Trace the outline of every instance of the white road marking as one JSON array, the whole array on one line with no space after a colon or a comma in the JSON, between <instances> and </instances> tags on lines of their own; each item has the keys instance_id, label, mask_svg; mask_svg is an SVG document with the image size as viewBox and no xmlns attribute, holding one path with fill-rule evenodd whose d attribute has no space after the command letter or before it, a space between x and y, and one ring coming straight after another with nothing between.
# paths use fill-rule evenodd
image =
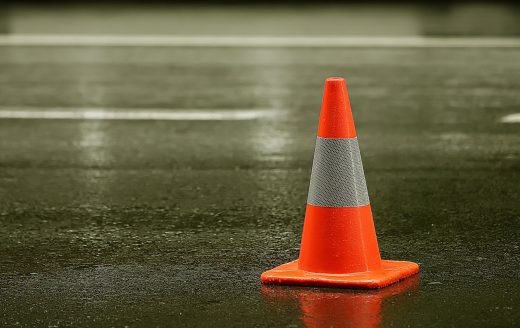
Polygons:
<instances>
[{"instance_id":1,"label":"white road marking","mask_svg":"<svg viewBox=\"0 0 520 328\"><path fill-rule=\"evenodd\" d=\"M0 119L39 119L62 120L153 120L176 121L236 121L253 120L268 117L276 113L271 109L238 109L202 110L198 109L190 110L185 109L175 110L151 109L144 110L134 109L102 108L37 108L15 107L0 107Z\"/></svg>"},{"instance_id":2,"label":"white road marking","mask_svg":"<svg viewBox=\"0 0 520 328\"><path fill-rule=\"evenodd\" d=\"M355 47L440 47L454 48L495 47L509 48L514 47L520 47L520 38L490 37L435 37L413 36L194 36L180 35L176 36L170 35L81 35L67 34L63 35L47 34L9 34L0 36L0 46L98 46L102 47L115 46L142 47L282 47L317 47L324 48Z\"/></svg>"},{"instance_id":3,"label":"white road marking","mask_svg":"<svg viewBox=\"0 0 520 328\"><path fill-rule=\"evenodd\" d=\"M501 123L520 123L520 113L513 113L515 114L510 114L503 117L500 120Z\"/></svg>"}]
</instances>

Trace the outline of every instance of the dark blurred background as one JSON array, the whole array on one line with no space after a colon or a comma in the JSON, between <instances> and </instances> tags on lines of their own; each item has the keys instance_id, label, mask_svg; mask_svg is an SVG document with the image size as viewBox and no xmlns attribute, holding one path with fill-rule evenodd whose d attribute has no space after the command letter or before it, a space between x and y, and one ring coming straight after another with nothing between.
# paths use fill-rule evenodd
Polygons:
<instances>
[{"instance_id":1,"label":"dark blurred background","mask_svg":"<svg viewBox=\"0 0 520 328\"><path fill-rule=\"evenodd\" d=\"M433 1L429 2L357 1L340 3L331 1L244 1L197 1L193 2L143 1L61 1L23 1L0 4L0 32L5 33L21 33L152 34L201 35L405 35L450 36L470 35L477 36L515 36L520 34L519 6L516 2L490 1Z\"/></svg>"}]
</instances>

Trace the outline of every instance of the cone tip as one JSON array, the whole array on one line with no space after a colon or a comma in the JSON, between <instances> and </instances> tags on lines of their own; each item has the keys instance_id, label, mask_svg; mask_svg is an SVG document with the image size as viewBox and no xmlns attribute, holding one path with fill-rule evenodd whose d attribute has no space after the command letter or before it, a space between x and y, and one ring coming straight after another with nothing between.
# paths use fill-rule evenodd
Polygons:
<instances>
[{"instance_id":1,"label":"cone tip","mask_svg":"<svg viewBox=\"0 0 520 328\"><path fill-rule=\"evenodd\" d=\"M334 89L339 90L347 89L346 88L346 82L344 78L340 77L330 77L325 80L325 89L327 89L330 91Z\"/></svg>"},{"instance_id":2,"label":"cone tip","mask_svg":"<svg viewBox=\"0 0 520 328\"><path fill-rule=\"evenodd\" d=\"M341 77L330 77L326 79L326 83L330 83L345 82L345 79Z\"/></svg>"},{"instance_id":3,"label":"cone tip","mask_svg":"<svg viewBox=\"0 0 520 328\"><path fill-rule=\"evenodd\" d=\"M355 138L356 134L347 91L345 78L339 77L330 77L326 79L321 111L319 128L318 129L318 137L331 138Z\"/></svg>"}]
</instances>

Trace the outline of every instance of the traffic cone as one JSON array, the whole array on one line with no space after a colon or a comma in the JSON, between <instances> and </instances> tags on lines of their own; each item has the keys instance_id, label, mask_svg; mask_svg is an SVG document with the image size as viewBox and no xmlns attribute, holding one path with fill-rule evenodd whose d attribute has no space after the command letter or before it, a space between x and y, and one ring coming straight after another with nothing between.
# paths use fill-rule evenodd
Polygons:
<instances>
[{"instance_id":1,"label":"traffic cone","mask_svg":"<svg viewBox=\"0 0 520 328\"><path fill-rule=\"evenodd\" d=\"M381 260L372 215L350 104L344 79L335 77L326 80L314 157L299 259L279 266L262 274L261 281L265 284L277 284L358 288L381 288L417 273L419 269L418 265L412 262Z\"/></svg>"}]
</instances>

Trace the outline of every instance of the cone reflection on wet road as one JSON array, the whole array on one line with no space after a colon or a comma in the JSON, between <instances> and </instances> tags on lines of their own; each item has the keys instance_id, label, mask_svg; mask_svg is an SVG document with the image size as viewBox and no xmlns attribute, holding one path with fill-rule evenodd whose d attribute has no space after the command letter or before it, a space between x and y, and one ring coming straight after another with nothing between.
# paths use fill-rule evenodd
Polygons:
<instances>
[{"instance_id":1,"label":"cone reflection on wet road","mask_svg":"<svg viewBox=\"0 0 520 328\"><path fill-rule=\"evenodd\" d=\"M296 303L300 310L300 319L305 327L312 328L337 327L353 327L368 328L379 327L384 321L382 311L385 305L383 301L397 295L417 291L420 277L416 275L391 286L385 289L369 291L326 289L300 288L292 288L262 285L261 291L265 299L276 306L282 303Z\"/></svg>"}]
</instances>

